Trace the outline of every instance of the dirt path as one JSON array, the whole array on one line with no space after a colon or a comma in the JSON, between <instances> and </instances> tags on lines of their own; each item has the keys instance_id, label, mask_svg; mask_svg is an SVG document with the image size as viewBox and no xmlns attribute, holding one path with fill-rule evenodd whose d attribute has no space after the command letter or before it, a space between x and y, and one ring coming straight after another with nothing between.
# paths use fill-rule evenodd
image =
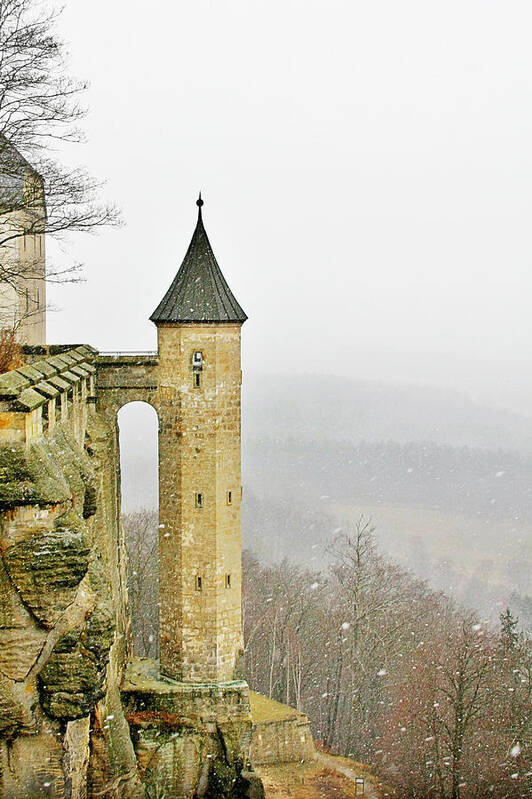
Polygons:
<instances>
[{"instance_id":1,"label":"dirt path","mask_svg":"<svg viewBox=\"0 0 532 799\"><path fill-rule=\"evenodd\" d=\"M266 799L353 799L354 786L349 778L318 761L313 760L308 762L305 767L305 779L302 783L303 770L300 763L291 763L274 766L263 766L258 768L258 772L262 778L265 790Z\"/></svg>"},{"instance_id":2,"label":"dirt path","mask_svg":"<svg viewBox=\"0 0 532 799\"><path fill-rule=\"evenodd\" d=\"M340 773L349 779L354 783L356 777L361 776L352 769L340 763L333 757L323 753L324 752L316 751L316 759L325 766L336 772ZM364 799L379 799L379 797L369 782L365 779L364 792Z\"/></svg>"}]
</instances>

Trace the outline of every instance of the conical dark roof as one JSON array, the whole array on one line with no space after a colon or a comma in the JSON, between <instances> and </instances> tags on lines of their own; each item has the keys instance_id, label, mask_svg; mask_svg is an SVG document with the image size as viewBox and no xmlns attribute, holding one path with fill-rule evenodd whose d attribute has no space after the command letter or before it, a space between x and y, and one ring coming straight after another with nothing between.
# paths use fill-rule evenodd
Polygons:
<instances>
[{"instance_id":1,"label":"conical dark roof","mask_svg":"<svg viewBox=\"0 0 532 799\"><path fill-rule=\"evenodd\" d=\"M149 319L155 323L224 323L245 322L247 316L233 295L218 265L203 224L201 208L203 204L200 194L198 201L198 221L191 241L180 269L162 300Z\"/></svg>"}]
</instances>

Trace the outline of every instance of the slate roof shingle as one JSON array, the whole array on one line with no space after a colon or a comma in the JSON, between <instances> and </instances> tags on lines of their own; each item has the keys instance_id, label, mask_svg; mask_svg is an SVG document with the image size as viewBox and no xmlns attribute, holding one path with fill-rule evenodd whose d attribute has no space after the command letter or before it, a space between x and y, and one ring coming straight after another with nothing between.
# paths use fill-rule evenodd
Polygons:
<instances>
[{"instance_id":1,"label":"slate roof shingle","mask_svg":"<svg viewBox=\"0 0 532 799\"><path fill-rule=\"evenodd\" d=\"M197 204L199 209L197 224L181 267L165 295L149 319L155 323L241 323L246 322L247 316L232 293L218 265L203 224L201 208L203 204L200 194Z\"/></svg>"}]
</instances>

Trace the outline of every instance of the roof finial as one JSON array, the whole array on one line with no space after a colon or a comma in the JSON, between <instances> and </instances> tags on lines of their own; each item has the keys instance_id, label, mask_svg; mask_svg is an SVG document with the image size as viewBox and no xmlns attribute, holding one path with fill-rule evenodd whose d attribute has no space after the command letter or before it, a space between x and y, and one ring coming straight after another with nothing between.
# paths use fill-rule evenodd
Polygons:
<instances>
[{"instance_id":1,"label":"roof finial","mask_svg":"<svg viewBox=\"0 0 532 799\"><path fill-rule=\"evenodd\" d=\"M197 199L196 204L198 207L198 219L202 219L202 210L201 210L204 203L204 202L201 196L201 190L199 193L198 201Z\"/></svg>"}]
</instances>

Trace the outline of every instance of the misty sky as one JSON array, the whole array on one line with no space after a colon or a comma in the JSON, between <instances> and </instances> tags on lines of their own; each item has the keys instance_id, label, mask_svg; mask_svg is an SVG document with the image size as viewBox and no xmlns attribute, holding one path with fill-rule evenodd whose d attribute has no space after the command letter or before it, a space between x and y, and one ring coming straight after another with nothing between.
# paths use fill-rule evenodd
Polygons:
<instances>
[{"instance_id":1,"label":"misty sky","mask_svg":"<svg viewBox=\"0 0 532 799\"><path fill-rule=\"evenodd\" d=\"M60 32L70 42L72 73L90 81L87 145L65 154L108 182L103 195L123 208L125 227L64 243L86 266L86 284L51 290L53 303L62 309L49 317L49 341L85 341L106 350L155 348L155 331L148 318L178 269L194 228L198 188L205 194L204 222L225 277L250 317L244 329L244 365L247 370L346 373L353 376L440 383L516 396L530 388L532 208L532 51L530 44L532 9L529 2L376 0L268 0L153 0L149 4L135 0L68 0Z\"/></svg>"}]
</instances>

